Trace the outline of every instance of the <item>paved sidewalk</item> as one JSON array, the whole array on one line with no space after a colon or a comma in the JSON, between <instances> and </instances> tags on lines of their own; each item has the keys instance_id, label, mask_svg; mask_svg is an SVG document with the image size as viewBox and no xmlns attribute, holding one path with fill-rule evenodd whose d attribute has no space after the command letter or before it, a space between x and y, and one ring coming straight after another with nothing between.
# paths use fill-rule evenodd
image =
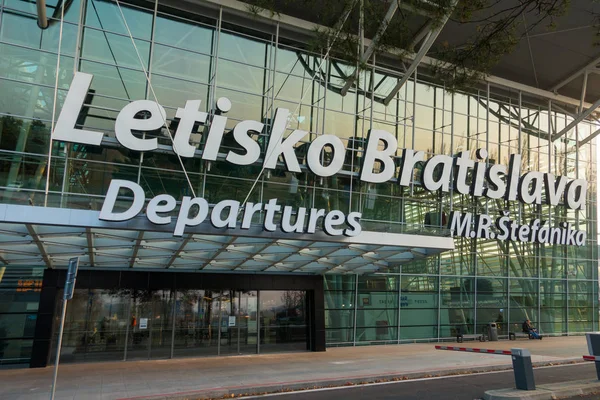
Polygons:
<instances>
[{"instance_id":1,"label":"paved sidewalk","mask_svg":"<svg viewBox=\"0 0 600 400\"><path fill-rule=\"evenodd\" d=\"M435 343L333 348L321 353L296 353L124 362L113 362L82 364L67 364L60 367L56 398L73 400L86 399L132 399L199 398L229 394L273 391L288 388L341 385L347 382L373 381L379 379L396 379L471 371L479 371L508 368L512 365L510 356L435 350ZM571 337L548 337L543 340L526 340L491 342L465 342L460 346L493 349L527 348L531 351L534 363L556 364L583 360L582 355L587 354L587 344L584 336ZM53 368L49 367L41 369L18 369L0 370L0 398L4 400L47 399L49 395Z\"/></svg>"}]
</instances>

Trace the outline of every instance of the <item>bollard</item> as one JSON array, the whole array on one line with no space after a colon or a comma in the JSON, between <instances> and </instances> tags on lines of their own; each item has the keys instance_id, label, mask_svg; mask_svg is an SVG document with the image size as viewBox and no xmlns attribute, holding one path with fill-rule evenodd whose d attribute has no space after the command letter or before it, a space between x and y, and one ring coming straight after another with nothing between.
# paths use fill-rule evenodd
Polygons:
<instances>
[{"instance_id":1,"label":"bollard","mask_svg":"<svg viewBox=\"0 0 600 400\"><path fill-rule=\"evenodd\" d=\"M589 354L595 356L600 356L600 333L586 333L586 337L588 348ZM596 372L598 380L600 380L600 361L595 361Z\"/></svg>"},{"instance_id":2,"label":"bollard","mask_svg":"<svg viewBox=\"0 0 600 400\"><path fill-rule=\"evenodd\" d=\"M516 388L520 390L535 390L536 388L534 379L533 370L531 359L531 353L526 349L513 348L511 351L514 375Z\"/></svg>"}]
</instances>

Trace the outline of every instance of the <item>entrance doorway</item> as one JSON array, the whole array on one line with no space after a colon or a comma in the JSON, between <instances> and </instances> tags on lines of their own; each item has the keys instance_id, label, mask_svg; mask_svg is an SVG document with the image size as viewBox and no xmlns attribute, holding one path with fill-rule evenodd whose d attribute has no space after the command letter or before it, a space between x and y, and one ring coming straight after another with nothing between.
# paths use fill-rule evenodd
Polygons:
<instances>
[{"instance_id":1,"label":"entrance doorway","mask_svg":"<svg viewBox=\"0 0 600 400\"><path fill-rule=\"evenodd\" d=\"M219 353L224 355L239 354L254 354L258 353L258 296L256 291L224 291L221 299L221 317L220 344Z\"/></svg>"},{"instance_id":2,"label":"entrance doorway","mask_svg":"<svg viewBox=\"0 0 600 400\"><path fill-rule=\"evenodd\" d=\"M256 354L258 350L258 291L246 291L224 290L220 291L204 290L179 291L175 309L175 332L174 357L189 355L203 356L211 355Z\"/></svg>"},{"instance_id":3,"label":"entrance doorway","mask_svg":"<svg viewBox=\"0 0 600 400\"><path fill-rule=\"evenodd\" d=\"M127 334L127 344L123 358L132 360L147 359L163 359L171 357L171 348L173 328L173 292L169 290L150 291L146 290L136 290L132 292L129 328Z\"/></svg>"},{"instance_id":4,"label":"entrance doorway","mask_svg":"<svg viewBox=\"0 0 600 400\"><path fill-rule=\"evenodd\" d=\"M163 359L178 357L255 354L267 352L307 351L311 348L310 325L305 291L208 290L202 289L185 290L97 289L76 289L73 299L68 304L61 356L61 362ZM56 311L55 316L53 347L55 346L60 314ZM56 306L60 308L62 293L58 292Z\"/></svg>"}]
</instances>

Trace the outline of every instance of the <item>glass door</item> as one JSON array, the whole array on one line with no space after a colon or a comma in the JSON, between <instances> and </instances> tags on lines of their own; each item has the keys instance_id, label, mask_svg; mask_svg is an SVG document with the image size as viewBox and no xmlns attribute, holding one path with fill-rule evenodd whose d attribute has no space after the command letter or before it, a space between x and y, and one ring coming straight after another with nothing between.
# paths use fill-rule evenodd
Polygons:
<instances>
[{"instance_id":1,"label":"glass door","mask_svg":"<svg viewBox=\"0 0 600 400\"><path fill-rule=\"evenodd\" d=\"M122 360L127 336L127 321L129 310L129 292L125 290L87 289L75 289L73 299L68 303L61 353L61 362L66 362ZM55 357L62 303L62 291L57 297L51 356L53 362Z\"/></svg>"},{"instance_id":2,"label":"glass door","mask_svg":"<svg viewBox=\"0 0 600 400\"><path fill-rule=\"evenodd\" d=\"M116 360L134 360L163 359L173 357L231 355L302 350L308 349L310 319L307 314L306 291L263 291L209 290L203 289L174 291L168 290L141 290L77 289L68 307L61 356L64 362ZM53 347L57 343L58 316L55 321ZM56 308L59 315L60 300Z\"/></svg>"},{"instance_id":3,"label":"glass door","mask_svg":"<svg viewBox=\"0 0 600 400\"><path fill-rule=\"evenodd\" d=\"M127 315L129 311L129 295L128 291L116 291L100 289L89 290L88 313L86 320L87 329L86 342L86 361L97 361L120 360L123 358L127 325Z\"/></svg>"},{"instance_id":4,"label":"glass door","mask_svg":"<svg viewBox=\"0 0 600 400\"><path fill-rule=\"evenodd\" d=\"M310 328L309 321L307 314L306 291L260 291L260 353L307 350L309 337L308 333Z\"/></svg>"},{"instance_id":5,"label":"glass door","mask_svg":"<svg viewBox=\"0 0 600 400\"><path fill-rule=\"evenodd\" d=\"M175 310L175 324L174 357L187 356L209 356L218 354L218 340L220 292L208 290L185 290L178 292Z\"/></svg>"},{"instance_id":6,"label":"glass door","mask_svg":"<svg viewBox=\"0 0 600 400\"><path fill-rule=\"evenodd\" d=\"M239 331L238 354L254 354L258 352L258 295L256 291L249 291L247 292L240 292L240 304L239 308L240 312L239 321Z\"/></svg>"},{"instance_id":7,"label":"glass door","mask_svg":"<svg viewBox=\"0 0 600 400\"><path fill-rule=\"evenodd\" d=\"M163 359L171 357L171 346L173 339L173 320L172 316L173 308L173 293L169 290L160 290L152 292L152 319L150 322L150 359Z\"/></svg>"},{"instance_id":8,"label":"glass door","mask_svg":"<svg viewBox=\"0 0 600 400\"><path fill-rule=\"evenodd\" d=\"M171 357L171 347L173 331L173 321L172 317L173 305L173 293L169 290L159 290L155 291L141 290L137 290L133 292L131 303L131 311L127 351L125 357L127 359L159 359Z\"/></svg>"},{"instance_id":9,"label":"glass door","mask_svg":"<svg viewBox=\"0 0 600 400\"><path fill-rule=\"evenodd\" d=\"M131 305L131 310L128 335L128 342L124 358L128 360L143 359L148 359L150 356L150 324L152 320L152 296L150 291L146 290L134 290L132 294Z\"/></svg>"},{"instance_id":10,"label":"glass door","mask_svg":"<svg viewBox=\"0 0 600 400\"><path fill-rule=\"evenodd\" d=\"M258 335L257 318L257 313L258 299L256 291L230 291L227 301L225 302L224 315L227 314L227 323L222 325L222 335L225 334L225 340L222 340L221 354L257 354L257 339Z\"/></svg>"},{"instance_id":11,"label":"glass door","mask_svg":"<svg viewBox=\"0 0 600 400\"><path fill-rule=\"evenodd\" d=\"M223 291L220 296L219 331L219 355L237 354L237 317L238 303L237 296L235 291Z\"/></svg>"}]
</instances>

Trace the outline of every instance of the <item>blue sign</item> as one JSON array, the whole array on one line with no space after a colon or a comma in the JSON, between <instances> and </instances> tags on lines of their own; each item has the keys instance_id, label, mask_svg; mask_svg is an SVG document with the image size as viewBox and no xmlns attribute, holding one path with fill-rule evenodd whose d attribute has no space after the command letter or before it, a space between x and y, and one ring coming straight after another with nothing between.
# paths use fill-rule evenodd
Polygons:
<instances>
[{"instance_id":1,"label":"blue sign","mask_svg":"<svg viewBox=\"0 0 600 400\"><path fill-rule=\"evenodd\" d=\"M78 269L79 257L74 257L69 260L68 270L66 279L65 283L64 294L63 300L68 300L72 299L75 285L76 277Z\"/></svg>"}]
</instances>

